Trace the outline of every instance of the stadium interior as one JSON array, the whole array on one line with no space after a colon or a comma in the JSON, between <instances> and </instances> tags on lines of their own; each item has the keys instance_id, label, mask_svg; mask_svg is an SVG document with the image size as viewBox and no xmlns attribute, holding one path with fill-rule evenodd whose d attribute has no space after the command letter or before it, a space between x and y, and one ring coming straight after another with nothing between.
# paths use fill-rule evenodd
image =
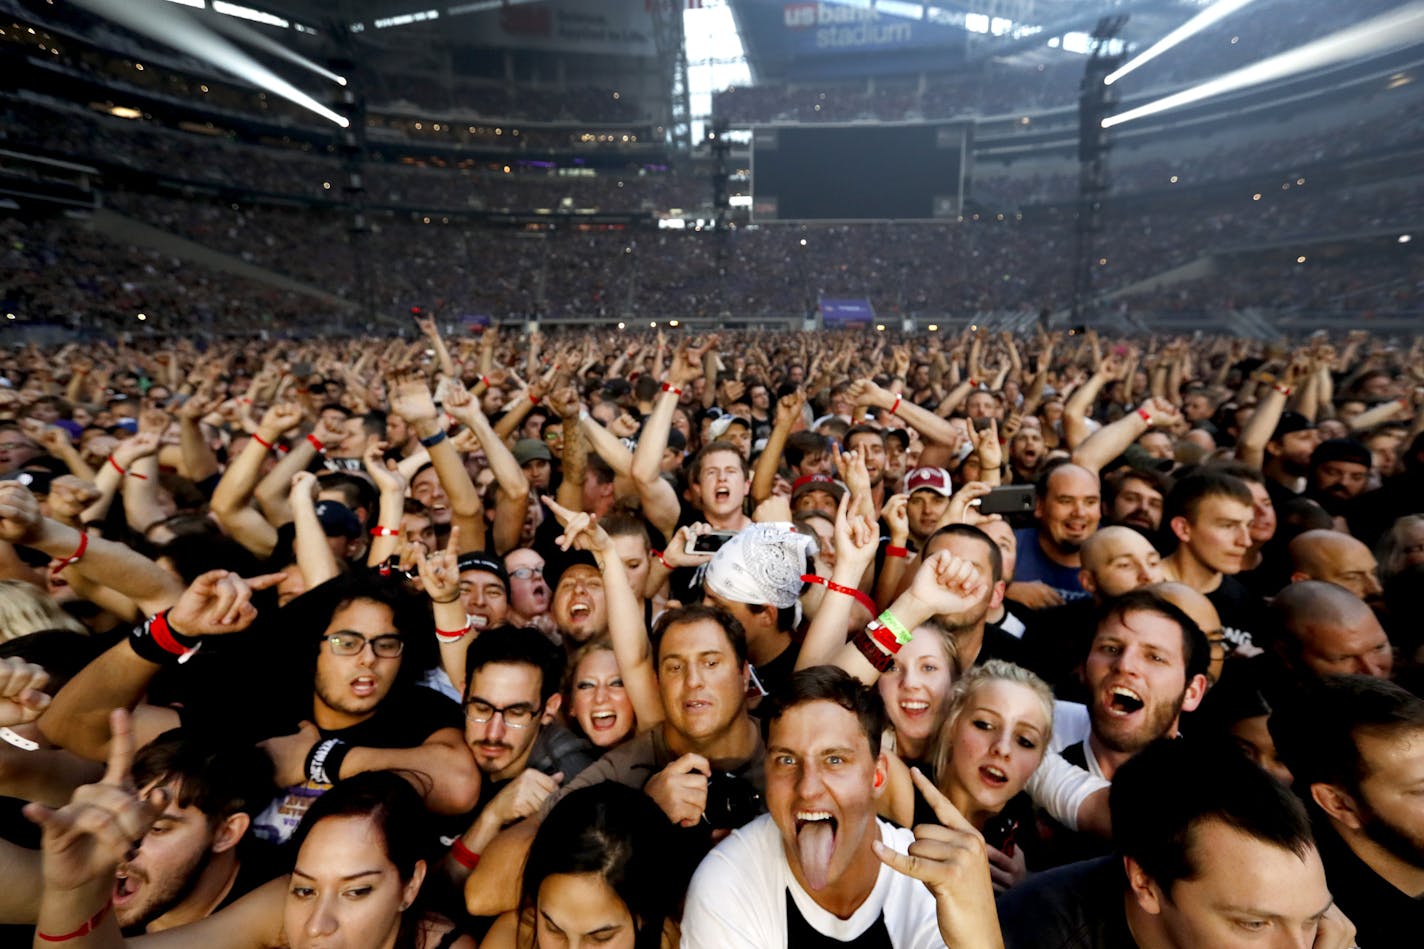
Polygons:
<instances>
[{"instance_id":1,"label":"stadium interior","mask_svg":"<svg viewBox=\"0 0 1424 949\"><path fill-rule=\"evenodd\" d=\"M1419 326L1421 262L1424 37L1387 20L1412 6L1392 0L1259 0L1241 5L1110 84L1084 80L1131 59L1214 5L1204 0L969 0L789 3L751 0L412 3L407 0L288 0L237 4L208 0L0 0L0 302L12 330L33 341L121 331L137 335L364 332L398 325L411 306L439 307L453 319L641 326L674 318L689 326L815 328L824 299L862 299L878 321L904 331L980 323L1015 330L1048 315L1122 332L1203 330L1257 337L1364 326L1385 333ZM841 213L836 200L880 177L876 138L889 128L937 123L958 154L922 214ZM826 213L779 215L775 183L755 180L759 133L811 125L838 131L867 161L838 169L835 189L812 182ZM711 18L733 31L709 43Z\"/></svg>"}]
</instances>

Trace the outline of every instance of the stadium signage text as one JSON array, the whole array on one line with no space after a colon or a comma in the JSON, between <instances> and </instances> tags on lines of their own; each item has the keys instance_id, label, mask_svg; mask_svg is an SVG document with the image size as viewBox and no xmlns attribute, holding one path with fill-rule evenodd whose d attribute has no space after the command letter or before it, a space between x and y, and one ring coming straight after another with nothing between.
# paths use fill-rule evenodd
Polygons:
<instances>
[{"instance_id":1,"label":"stadium signage text","mask_svg":"<svg viewBox=\"0 0 1424 949\"><path fill-rule=\"evenodd\" d=\"M880 13L875 9L856 8L826 3L790 3L783 7L783 20L786 27L795 30L817 28L815 42L817 49L845 49L909 43L913 36L911 24L906 22L882 23Z\"/></svg>"}]
</instances>

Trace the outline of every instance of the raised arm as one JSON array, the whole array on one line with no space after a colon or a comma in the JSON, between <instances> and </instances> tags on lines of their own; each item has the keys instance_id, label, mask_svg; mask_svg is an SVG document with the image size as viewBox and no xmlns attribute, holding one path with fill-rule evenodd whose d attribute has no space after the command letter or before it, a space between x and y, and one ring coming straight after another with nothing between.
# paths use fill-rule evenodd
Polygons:
<instances>
[{"instance_id":1,"label":"raised arm","mask_svg":"<svg viewBox=\"0 0 1424 949\"><path fill-rule=\"evenodd\" d=\"M181 582L155 563L127 546L84 533L77 529L41 516L38 502L28 490L17 482L0 483L0 540L37 549L54 559L63 561L79 575L113 589L135 601L146 612L155 612L171 605L183 590Z\"/></svg>"},{"instance_id":2,"label":"raised arm","mask_svg":"<svg viewBox=\"0 0 1424 949\"><path fill-rule=\"evenodd\" d=\"M292 477L290 503L295 531L294 551L298 568L308 589L312 589L336 577L341 571L340 565L330 546L316 511L316 496L319 486L316 476L310 472L302 471Z\"/></svg>"},{"instance_id":3,"label":"raised arm","mask_svg":"<svg viewBox=\"0 0 1424 949\"><path fill-rule=\"evenodd\" d=\"M927 442L943 445L957 444L959 440L953 428L946 419L911 402L902 400L899 396L879 386L870 379L859 379L852 383L847 396L858 405L871 406L888 411L901 418L911 427L918 431Z\"/></svg>"},{"instance_id":4,"label":"raised arm","mask_svg":"<svg viewBox=\"0 0 1424 949\"><path fill-rule=\"evenodd\" d=\"M59 692L38 721L39 729L52 742L90 760L104 760L110 739L108 713L115 708L135 709L135 730L143 743L179 724L178 714L170 709L139 705L150 683L162 666L178 664L181 657L198 646L201 636L245 630L257 616L250 602L252 591L276 585L284 576L276 573L246 581L227 571L217 570L202 574L186 589L161 620L142 627L84 667Z\"/></svg>"},{"instance_id":5,"label":"raised arm","mask_svg":"<svg viewBox=\"0 0 1424 949\"><path fill-rule=\"evenodd\" d=\"M1256 408L1243 427L1236 446L1236 459L1259 469L1263 466L1266 446L1279 422L1295 386L1304 380L1308 369L1304 362L1295 362L1288 367L1282 382L1274 383L1259 396Z\"/></svg>"},{"instance_id":6,"label":"raised arm","mask_svg":"<svg viewBox=\"0 0 1424 949\"><path fill-rule=\"evenodd\" d=\"M278 403L267 410L249 442L231 463L216 487L210 502L210 509L226 532L258 557L268 557L276 546L277 531L251 503L264 461L281 436L298 425L303 417L302 409L296 403Z\"/></svg>"},{"instance_id":7,"label":"raised arm","mask_svg":"<svg viewBox=\"0 0 1424 949\"><path fill-rule=\"evenodd\" d=\"M388 384L390 408L407 421L429 453L430 461L449 500L452 524L460 527L465 550L483 550L485 536L485 528L482 503L461 458L447 437L424 375L419 372L406 372L396 376Z\"/></svg>"},{"instance_id":8,"label":"raised arm","mask_svg":"<svg viewBox=\"0 0 1424 949\"><path fill-rule=\"evenodd\" d=\"M850 513L849 495L841 498L835 526L836 558L827 592L808 629L796 662L796 669L831 663L839 665L868 684L873 683L879 674L856 652L857 663L851 663L844 650L856 648L847 644L847 631L851 628L852 612L857 599L853 594L839 591L856 590L866 570L874 561L879 532L875 522L862 514Z\"/></svg>"},{"instance_id":9,"label":"raised arm","mask_svg":"<svg viewBox=\"0 0 1424 949\"><path fill-rule=\"evenodd\" d=\"M367 565L374 567L383 563L398 551L402 539L400 531L404 513L405 494L408 482L401 473L398 464L383 458L387 445L372 435L363 454L363 467L378 491L378 513L376 526L373 530L367 557Z\"/></svg>"},{"instance_id":10,"label":"raised arm","mask_svg":"<svg viewBox=\"0 0 1424 949\"><path fill-rule=\"evenodd\" d=\"M754 470L751 491L754 502L759 503L770 497L773 491L776 475L788 440L797 423L803 421L804 415L805 395L803 390L798 389L778 400L774 424L764 448L759 456Z\"/></svg>"},{"instance_id":11,"label":"raised arm","mask_svg":"<svg viewBox=\"0 0 1424 949\"><path fill-rule=\"evenodd\" d=\"M502 555L518 546L519 537L528 508L530 485L520 465L502 439L496 435L476 400L459 381L450 383L445 402L446 411L475 435L484 451L490 468L495 475L497 486L496 508L493 528L496 554Z\"/></svg>"},{"instance_id":12,"label":"raised arm","mask_svg":"<svg viewBox=\"0 0 1424 949\"><path fill-rule=\"evenodd\" d=\"M1078 445L1072 454L1072 462L1097 473L1152 428L1172 428L1182 419L1176 407L1166 400L1153 398L1116 421L1099 429Z\"/></svg>"},{"instance_id":13,"label":"raised arm","mask_svg":"<svg viewBox=\"0 0 1424 949\"><path fill-rule=\"evenodd\" d=\"M618 669L637 718L637 731L646 731L664 720L664 709L658 688L649 640L638 599L631 586L623 563L605 531L590 514L570 510L547 498L545 502L565 529L558 546L566 550L572 547L592 553L603 576L608 615L608 628Z\"/></svg>"},{"instance_id":14,"label":"raised arm","mask_svg":"<svg viewBox=\"0 0 1424 949\"><path fill-rule=\"evenodd\" d=\"M309 468L319 449L324 452L326 445L334 445L346 434L342 431L328 427L326 421L319 416L315 428L304 438L296 439L256 487L255 497L267 521L276 528L293 521L293 512L290 506L290 490L293 477Z\"/></svg>"}]
</instances>

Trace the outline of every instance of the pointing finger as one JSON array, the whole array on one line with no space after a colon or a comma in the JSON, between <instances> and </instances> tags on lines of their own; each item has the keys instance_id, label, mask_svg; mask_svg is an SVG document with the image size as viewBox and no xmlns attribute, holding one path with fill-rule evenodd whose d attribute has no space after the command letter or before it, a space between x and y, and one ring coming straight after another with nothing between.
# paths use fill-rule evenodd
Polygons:
<instances>
[{"instance_id":1,"label":"pointing finger","mask_svg":"<svg viewBox=\"0 0 1424 949\"><path fill-rule=\"evenodd\" d=\"M911 774L914 784L921 792L943 826L967 832L981 837L978 830L974 828L952 802L917 768L911 768Z\"/></svg>"}]
</instances>

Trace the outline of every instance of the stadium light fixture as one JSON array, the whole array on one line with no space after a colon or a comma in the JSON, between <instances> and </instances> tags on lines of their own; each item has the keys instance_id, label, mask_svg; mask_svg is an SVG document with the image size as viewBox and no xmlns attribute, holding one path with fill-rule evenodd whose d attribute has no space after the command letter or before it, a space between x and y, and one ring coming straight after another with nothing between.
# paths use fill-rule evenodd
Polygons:
<instances>
[{"instance_id":1,"label":"stadium light fixture","mask_svg":"<svg viewBox=\"0 0 1424 949\"><path fill-rule=\"evenodd\" d=\"M186 13L158 0L73 0L77 5L135 31L243 78L257 86L323 117L342 128L349 128L349 120L312 98Z\"/></svg>"},{"instance_id":2,"label":"stadium light fixture","mask_svg":"<svg viewBox=\"0 0 1424 949\"><path fill-rule=\"evenodd\" d=\"M227 17L214 17L209 20L210 25L236 39L261 49L313 72L341 86L345 86L347 82L345 78L288 48L270 37L244 24Z\"/></svg>"},{"instance_id":3,"label":"stadium light fixture","mask_svg":"<svg viewBox=\"0 0 1424 949\"><path fill-rule=\"evenodd\" d=\"M1193 36L1249 4L1253 0L1221 0L1186 21L1144 51L1104 78L1104 84L1110 85Z\"/></svg>"},{"instance_id":4,"label":"stadium light fixture","mask_svg":"<svg viewBox=\"0 0 1424 949\"><path fill-rule=\"evenodd\" d=\"M1282 53L1149 103L1103 119L1102 127L1107 128L1236 91L1338 63L1412 45L1424 41L1424 2L1415 1L1389 12Z\"/></svg>"}]
</instances>

